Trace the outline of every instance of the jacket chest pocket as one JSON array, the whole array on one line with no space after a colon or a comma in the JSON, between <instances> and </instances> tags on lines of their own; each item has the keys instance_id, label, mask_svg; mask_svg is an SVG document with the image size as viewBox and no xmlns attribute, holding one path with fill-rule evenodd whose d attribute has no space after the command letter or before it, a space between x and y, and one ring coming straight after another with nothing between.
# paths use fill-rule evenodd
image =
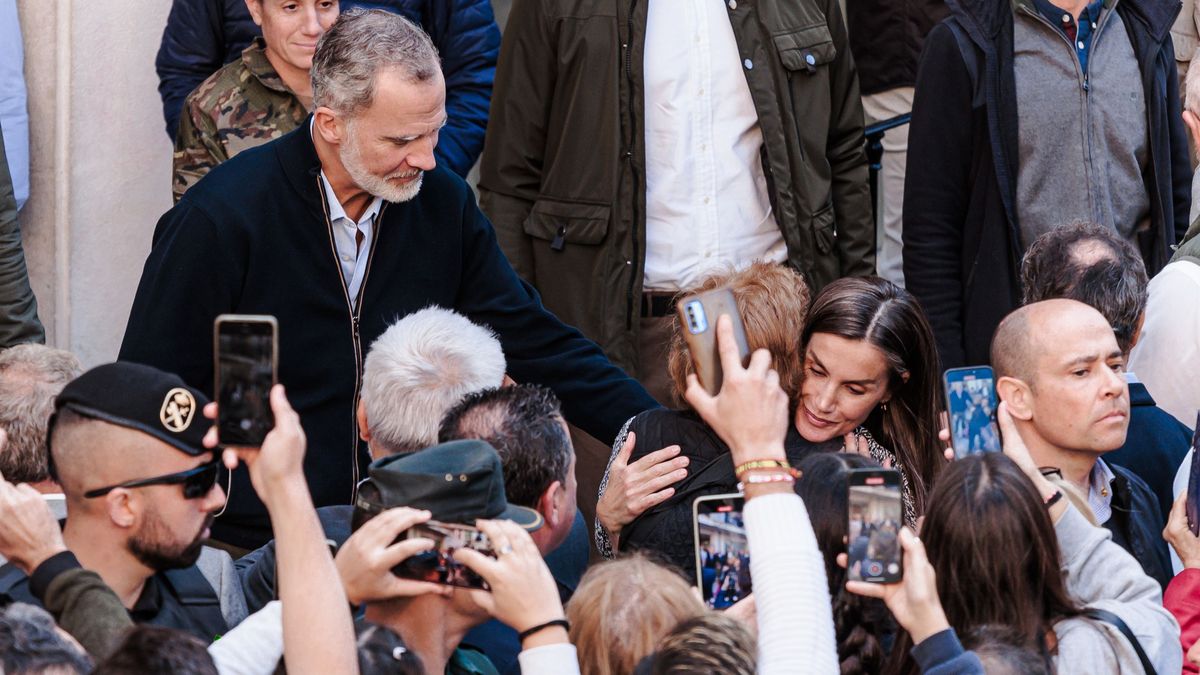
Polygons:
<instances>
[{"instance_id":1,"label":"jacket chest pocket","mask_svg":"<svg viewBox=\"0 0 1200 675\"><path fill-rule=\"evenodd\" d=\"M820 67L833 61L838 53L827 25L822 23L776 35L772 38L782 64L789 71L816 74Z\"/></svg>"}]
</instances>

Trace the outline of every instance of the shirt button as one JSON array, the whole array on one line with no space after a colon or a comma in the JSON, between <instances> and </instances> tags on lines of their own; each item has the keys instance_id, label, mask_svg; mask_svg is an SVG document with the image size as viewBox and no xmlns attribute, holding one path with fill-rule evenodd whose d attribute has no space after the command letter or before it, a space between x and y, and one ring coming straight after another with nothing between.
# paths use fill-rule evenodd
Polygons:
<instances>
[{"instance_id":1,"label":"shirt button","mask_svg":"<svg viewBox=\"0 0 1200 675\"><path fill-rule=\"evenodd\" d=\"M709 204L710 202L710 197L705 196L703 200L704 204Z\"/></svg>"},{"instance_id":2,"label":"shirt button","mask_svg":"<svg viewBox=\"0 0 1200 675\"><path fill-rule=\"evenodd\" d=\"M737 6L737 4L736 0L729 0L729 2L727 3L730 10L736 10Z\"/></svg>"},{"instance_id":3,"label":"shirt button","mask_svg":"<svg viewBox=\"0 0 1200 675\"><path fill-rule=\"evenodd\" d=\"M1071 22L1071 16L1068 14L1064 14L1062 18L1063 23L1068 24Z\"/></svg>"},{"instance_id":4,"label":"shirt button","mask_svg":"<svg viewBox=\"0 0 1200 675\"><path fill-rule=\"evenodd\" d=\"M748 70L754 69L753 68L753 62L749 59L745 59L743 62L744 67Z\"/></svg>"},{"instance_id":5,"label":"shirt button","mask_svg":"<svg viewBox=\"0 0 1200 675\"><path fill-rule=\"evenodd\" d=\"M352 262L352 257L347 254L348 255L343 255L342 254L341 259L346 262Z\"/></svg>"},{"instance_id":6,"label":"shirt button","mask_svg":"<svg viewBox=\"0 0 1200 675\"><path fill-rule=\"evenodd\" d=\"M1083 41L1078 41L1077 44L1078 49L1082 50L1086 47L1085 46Z\"/></svg>"}]
</instances>

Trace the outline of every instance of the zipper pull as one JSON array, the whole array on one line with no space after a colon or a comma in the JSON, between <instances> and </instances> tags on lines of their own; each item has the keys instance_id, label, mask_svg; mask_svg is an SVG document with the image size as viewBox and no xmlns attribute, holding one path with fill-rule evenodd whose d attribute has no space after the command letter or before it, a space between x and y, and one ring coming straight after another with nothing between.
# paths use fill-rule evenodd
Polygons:
<instances>
[{"instance_id":1,"label":"zipper pull","mask_svg":"<svg viewBox=\"0 0 1200 675\"><path fill-rule=\"evenodd\" d=\"M565 225L560 225L557 230L554 238L550 246L552 250L562 252L565 248Z\"/></svg>"},{"instance_id":2,"label":"zipper pull","mask_svg":"<svg viewBox=\"0 0 1200 675\"><path fill-rule=\"evenodd\" d=\"M1082 89L1085 93L1090 91L1089 82L1089 75L1085 73L1083 82Z\"/></svg>"}]
</instances>

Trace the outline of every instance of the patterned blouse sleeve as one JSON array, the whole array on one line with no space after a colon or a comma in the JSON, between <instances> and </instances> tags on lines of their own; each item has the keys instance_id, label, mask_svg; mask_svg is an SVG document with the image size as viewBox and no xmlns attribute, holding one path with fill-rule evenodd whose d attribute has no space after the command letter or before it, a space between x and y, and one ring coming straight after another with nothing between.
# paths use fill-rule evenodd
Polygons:
<instances>
[{"instance_id":1,"label":"patterned blouse sleeve","mask_svg":"<svg viewBox=\"0 0 1200 675\"><path fill-rule=\"evenodd\" d=\"M634 418L630 417L621 428L614 441L610 457L600 484L598 494L598 499L603 496L607 487L611 466L624 444L632 422ZM616 553L613 549L609 533L601 524L597 516L594 525L594 538L597 549L602 556L607 559L615 558Z\"/></svg>"},{"instance_id":2,"label":"patterned blouse sleeve","mask_svg":"<svg viewBox=\"0 0 1200 675\"><path fill-rule=\"evenodd\" d=\"M855 430L855 436L867 439L871 457L882 465L889 465L900 473L903 496L904 519L907 526L915 531L917 518L915 511L915 504L908 474L905 467L900 463L893 451L880 445L865 427L860 427Z\"/></svg>"}]
</instances>

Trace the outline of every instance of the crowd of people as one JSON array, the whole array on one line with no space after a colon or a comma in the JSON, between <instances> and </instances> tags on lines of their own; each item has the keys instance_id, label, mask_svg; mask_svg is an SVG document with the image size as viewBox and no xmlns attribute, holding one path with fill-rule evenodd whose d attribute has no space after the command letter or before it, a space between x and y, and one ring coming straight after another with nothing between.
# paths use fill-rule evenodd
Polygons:
<instances>
[{"instance_id":1,"label":"crowd of people","mask_svg":"<svg viewBox=\"0 0 1200 675\"><path fill-rule=\"evenodd\" d=\"M1193 432L1200 406L1200 219L1191 222L1193 157L1200 154L1200 69L1189 69L1200 13L1159 0L703 1L512 0L502 34L489 0L174 0L157 59L166 128L174 143L173 206L157 223L117 360L86 369L72 353L47 346L19 253L17 178L0 147L0 673L382 673L648 675L683 673L1161 674L1200 671L1200 537L1193 528ZM272 317L274 386L244 395L270 397L265 439L253 448L221 442L214 391L214 320L228 314ZM730 292L737 315L708 316L716 354L699 354L676 310L678 298L718 290ZM887 125L877 167L868 163L866 122ZM946 383L945 369L989 365L995 377ZM697 374L710 356L720 364L720 388L703 388ZM883 477L858 499L851 482L865 474Z\"/></svg>"}]
</instances>

